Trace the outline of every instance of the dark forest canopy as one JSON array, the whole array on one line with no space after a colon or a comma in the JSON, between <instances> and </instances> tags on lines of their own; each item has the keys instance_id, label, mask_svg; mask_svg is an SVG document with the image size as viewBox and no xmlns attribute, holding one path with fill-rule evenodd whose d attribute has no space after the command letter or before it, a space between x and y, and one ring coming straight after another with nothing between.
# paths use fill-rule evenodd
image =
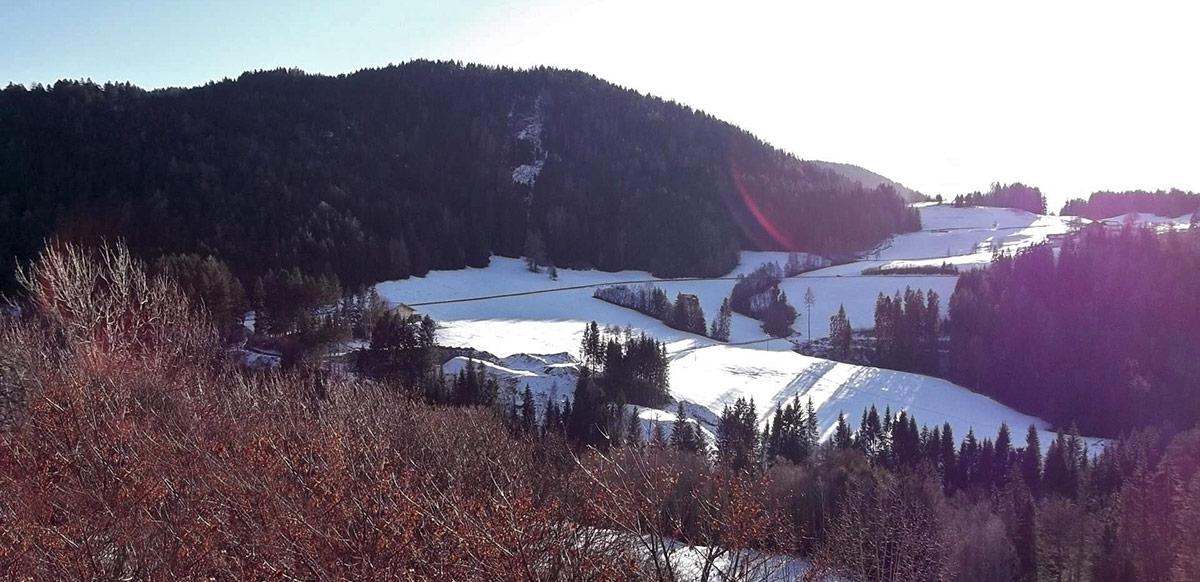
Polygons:
<instances>
[{"instance_id":1,"label":"dark forest canopy","mask_svg":"<svg viewBox=\"0 0 1200 582\"><path fill-rule=\"evenodd\" d=\"M1018 182L1010 184L993 183L990 190L986 193L976 192L956 196L953 201L953 205L957 207L966 206L985 206L1004 207L1020 209L1036 214L1047 214L1046 200L1039 188L1030 186Z\"/></svg>"},{"instance_id":2,"label":"dark forest canopy","mask_svg":"<svg viewBox=\"0 0 1200 582\"><path fill-rule=\"evenodd\" d=\"M1174 218L1200 210L1200 194L1176 189L1166 191L1160 190L1152 192L1142 190L1118 192L1103 191L1093 193L1086 201L1082 199L1072 199L1065 204L1060 214L1078 216L1094 220L1105 219L1131 213L1145 213Z\"/></svg>"},{"instance_id":3,"label":"dark forest canopy","mask_svg":"<svg viewBox=\"0 0 1200 582\"><path fill-rule=\"evenodd\" d=\"M1200 230L1163 234L1128 228L1120 233L1108 233L1101 227L1088 227L1078 237L1069 238L1056 259L1049 246L1036 246L1013 257L999 257L988 269L962 274L950 302L951 378L1028 413L1038 415L1064 427L1076 422L1083 433L1110 436L1147 425L1195 426L1200 417L1200 279Z\"/></svg>"},{"instance_id":4,"label":"dark forest canopy","mask_svg":"<svg viewBox=\"0 0 1200 582\"><path fill-rule=\"evenodd\" d=\"M542 68L524 71L453 63L416 62L333 77L288 70L257 72L195 88L147 92L131 85L60 81L51 87L11 85L0 93L0 288L11 287L11 267L32 257L49 237L79 241L122 238L139 254L195 253L223 258L243 281L272 269L299 269L337 277L348 286L446 269L486 265L490 255L520 256L529 236L543 240L548 260L557 266L647 270L661 276L724 274L735 265L737 249L793 249L834 256L868 248L893 233L918 229L918 218L887 185L871 189L771 147L742 130L687 107L621 88L584 73ZM541 167L534 180L514 181L514 169L525 165Z\"/></svg>"}]
</instances>

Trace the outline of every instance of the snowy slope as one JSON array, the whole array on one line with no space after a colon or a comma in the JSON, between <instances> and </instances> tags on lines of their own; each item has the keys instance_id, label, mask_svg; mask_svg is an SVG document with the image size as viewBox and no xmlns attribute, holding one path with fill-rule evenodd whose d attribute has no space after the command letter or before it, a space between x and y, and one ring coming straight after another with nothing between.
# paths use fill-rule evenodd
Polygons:
<instances>
[{"instance_id":1,"label":"snowy slope","mask_svg":"<svg viewBox=\"0 0 1200 582\"><path fill-rule=\"evenodd\" d=\"M881 413L889 406L895 413L902 409L916 415L918 422L925 424L948 422L960 439L973 427L982 436L994 436L1002 422L1021 429L1032 424L1046 430L1050 426L1040 419L1017 412L993 400L941 379L915 374L829 361L786 351L770 351L732 346L715 346L690 352L676 358L671 365L672 392L676 396L717 412L740 397L754 398L761 422L768 420L775 407L784 405L798 395L804 403L811 398L819 418L819 430L823 438L831 436L839 413L845 413L852 426L856 427L863 410L874 404ZM1052 435L1044 434L1043 439L1053 439Z\"/></svg>"},{"instance_id":2,"label":"snowy slope","mask_svg":"<svg viewBox=\"0 0 1200 582\"><path fill-rule=\"evenodd\" d=\"M793 353L791 341L766 337L757 321L734 314L730 345L674 329L650 317L592 298L593 286L653 280L672 297L679 292L696 294L710 320L734 285L733 280L662 281L638 271L607 272L560 269L557 280L527 271L522 260L496 257L487 268L432 272L427 277L381 283L376 289L388 302L409 304L439 321L439 344L480 349L504 358L488 370L519 388L528 383L542 404L546 395L567 396L573 387L573 370L560 354L576 354L587 321L649 334L667 344L673 395L693 405L688 414L709 422L739 396L753 397L764 419L774 405L800 394L802 399L812 397L821 419L821 431L828 432L841 411L855 422L865 407L909 409L925 424L950 422L960 439L970 427L991 436L1002 421L1015 429L1033 424L1046 429L1047 424L949 382L924 376L830 362ZM801 337L807 330L803 297L809 287L816 294L811 331L817 338L826 335L829 317L843 304L855 328L872 326L875 298L880 293L893 294L908 287L937 290L945 308L958 277L941 275L907 276L861 276L863 268L916 260L940 264L944 259L966 267L986 264L995 248L1014 250L1069 231L1071 219L1036 215L1006 208L926 206L919 208L925 229L896 237L866 260L820 269L784 281L782 287L802 315L795 326ZM745 252L733 275L749 272L765 261L786 262L787 253ZM675 419L669 412L645 410L639 413L647 424L656 418L665 423ZM529 354L559 354L556 370ZM447 362L447 372L454 372L466 362Z\"/></svg>"},{"instance_id":3,"label":"snowy slope","mask_svg":"<svg viewBox=\"0 0 1200 582\"><path fill-rule=\"evenodd\" d=\"M1100 221L1107 226L1122 227L1127 224L1131 224L1135 226L1149 226L1159 230L1183 230L1189 228L1194 214L1187 214L1172 218L1148 213L1129 213L1104 219Z\"/></svg>"}]
</instances>

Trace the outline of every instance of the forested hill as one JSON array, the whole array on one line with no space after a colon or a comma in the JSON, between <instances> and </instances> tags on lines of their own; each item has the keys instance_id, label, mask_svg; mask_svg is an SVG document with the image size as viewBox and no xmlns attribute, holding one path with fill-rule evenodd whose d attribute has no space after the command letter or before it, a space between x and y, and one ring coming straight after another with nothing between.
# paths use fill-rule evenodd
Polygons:
<instances>
[{"instance_id":1,"label":"forested hill","mask_svg":"<svg viewBox=\"0 0 1200 582\"><path fill-rule=\"evenodd\" d=\"M813 160L806 160L823 168L829 169L854 181L858 181L868 188L874 188L880 185L886 185L892 187L900 197L909 202L922 202L931 199L925 194L907 187L886 177L856 165L843 163Z\"/></svg>"},{"instance_id":2,"label":"forested hill","mask_svg":"<svg viewBox=\"0 0 1200 582\"><path fill-rule=\"evenodd\" d=\"M30 259L50 236L70 240L123 238L143 256L180 252L212 253L226 260L243 278L280 266L338 275L344 283L357 284L443 269L485 265L491 253L514 256L539 245L557 266L644 269L663 276L721 274L734 266L738 248L794 248L828 255L868 248L892 233L917 229L919 220L888 185L869 190L837 174L778 151L737 128L689 108L624 89L582 73L549 69L521 70L417 61L335 77L285 70L252 73L199 87L148 92L129 85L60 82L51 87L11 85L0 93L0 266L8 278L14 262Z\"/></svg>"},{"instance_id":3,"label":"forested hill","mask_svg":"<svg viewBox=\"0 0 1200 582\"><path fill-rule=\"evenodd\" d=\"M1155 191L1095 192L1086 200L1074 198L1066 203L1060 214L1080 216L1094 220L1116 217L1127 213L1147 213L1171 218L1200 211L1200 194L1176 189Z\"/></svg>"}]
</instances>

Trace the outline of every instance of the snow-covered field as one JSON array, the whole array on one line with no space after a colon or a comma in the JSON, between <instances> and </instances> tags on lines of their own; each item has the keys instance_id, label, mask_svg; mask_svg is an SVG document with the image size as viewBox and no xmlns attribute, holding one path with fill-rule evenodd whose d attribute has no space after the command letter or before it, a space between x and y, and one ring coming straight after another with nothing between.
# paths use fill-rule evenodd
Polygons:
<instances>
[{"instance_id":1,"label":"snow-covered field","mask_svg":"<svg viewBox=\"0 0 1200 582\"><path fill-rule=\"evenodd\" d=\"M1191 226L1194 214L1186 214L1176 217L1168 217L1146 213L1129 213L1104 219L1101 222L1110 227L1122 227L1127 224L1131 224L1135 226L1148 226L1160 230L1185 230Z\"/></svg>"},{"instance_id":2,"label":"snow-covered field","mask_svg":"<svg viewBox=\"0 0 1200 582\"><path fill-rule=\"evenodd\" d=\"M950 423L960 438L972 427L982 435L993 436L1002 421L1017 431L1032 423L1045 430L1049 425L947 381L919 375L832 362L791 352L791 341L766 337L757 321L734 314L730 344L676 330L650 317L592 298L594 286L652 279L672 297L678 292L696 294L710 320L735 283L731 280L685 281L659 280L639 271L606 272L559 269L557 280L527 271L522 260L496 257L487 268L434 272L425 277L381 283L376 288L388 302L407 304L439 321L439 344L484 350L504 359L492 373L530 387L543 399L552 393L567 397L573 387L573 370L563 355L577 354L585 323L593 322L650 334L668 345L672 395L689 403L689 414L712 423L723 407L741 396L753 397L764 420L776 406L798 395L814 399L823 434L829 434L840 411L856 422L866 406L913 412L921 423ZM1011 251L1069 231L1070 219L1001 208L926 206L920 208L924 230L896 237L861 261L820 269L784 281L782 287L801 314L795 325L800 340L808 329L802 297L810 287L817 298L812 310L812 332L817 338L827 334L829 317L843 304L855 328L872 326L875 299L879 293L893 294L908 287L938 291L944 309L956 282L955 275L863 276L861 270L877 265L953 263L967 269L986 264L995 250ZM786 252L744 252L732 276L750 271L765 261L786 262ZM638 412L645 422L674 420L669 412L646 410ZM450 362L448 372L463 364Z\"/></svg>"}]
</instances>

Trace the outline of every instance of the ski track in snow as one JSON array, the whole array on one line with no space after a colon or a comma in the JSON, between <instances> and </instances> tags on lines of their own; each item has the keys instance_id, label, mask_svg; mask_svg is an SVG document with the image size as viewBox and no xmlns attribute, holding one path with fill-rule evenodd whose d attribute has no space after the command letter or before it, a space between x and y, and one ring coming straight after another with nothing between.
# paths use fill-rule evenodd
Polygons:
<instances>
[{"instance_id":1,"label":"ski track in snow","mask_svg":"<svg viewBox=\"0 0 1200 582\"><path fill-rule=\"evenodd\" d=\"M741 397L754 398L761 422L769 419L774 409L799 395L802 401L813 400L823 437L832 434L838 413L845 413L853 428L866 407L910 411L924 425L950 424L959 440L973 427L980 438L993 437L1003 421L1018 437L1030 423L1048 432L1049 424L940 378L829 361L794 353L791 341L766 337L757 321L734 313L730 344L673 329L646 315L593 298L591 287L484 300L423 306L418 309L439 321L439 344L480 349L502 358L500 364L484 364L518 395L528 383L541 408L547 399L569 397L574 385L575 363L584 327L589 321L648 334L667 344L672 395L686 403L689 415L712 428L723 407ZM794 339L803 339L808 327L804 293L811 287L817 299L812 309L812 335L822 337L827 334L829 317L843 304L855 329L871 327L876 295L900 293L907 287L938 292L944 313L957 279L956 275L860 276L867 267L951 263L963 270L987 265L995 250L1013 251L1070 231L1070 217L1041 216L1018 210L983 207L920 206L923 231L895 236L862 261L820 269L787 279L780 285L799 312ZM429 273L426 277L380 283L376 289L388 302L413 304L656 278L639 271L606 272L559 269L557 280L527 271L521 259L494 257L488 267ZM735 282L730 280L704 281L656 281L673 299L677 292L696 294L707 317L712 319ZM766 261L786 262L787 252L745 252L730 276L747 273ZM647 434L654 422L672 423L674 406L667 410L637 409ZM446 373L456 373L466 361L458 358L445 364ZM1054 435L1045 431L1041 442L1047 447Z\"/></svg>"}]
</instances>

